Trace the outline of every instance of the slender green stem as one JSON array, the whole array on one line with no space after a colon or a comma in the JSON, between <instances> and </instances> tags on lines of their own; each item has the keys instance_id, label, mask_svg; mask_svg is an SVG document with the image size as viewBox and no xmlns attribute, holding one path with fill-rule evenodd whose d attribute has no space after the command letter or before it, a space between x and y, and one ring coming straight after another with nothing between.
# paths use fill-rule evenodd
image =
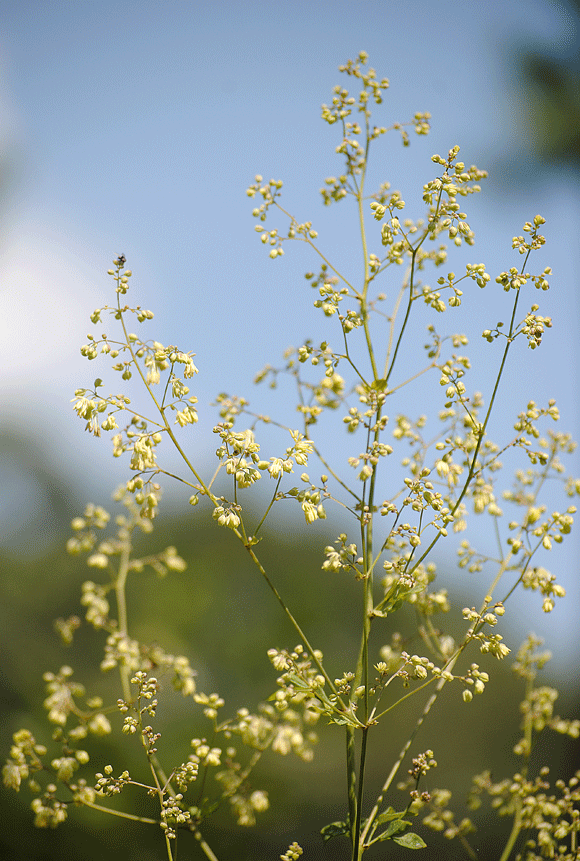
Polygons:
<instances>
[{"instance_id":1,"label":"slender green stem","mask_svg":"<svg viewBox=\"0 0 580 861\"><path fill-rule=\"evenodd\" d=\"M159 820L132 814L122 811L117 810L113 808L109 808L103 805L83 799L83 806L105 813L132 821L159 826Z\"/></svg>"},{"instance_id":2,"label":"slender green stem","mask_svg":"<svg viewBox=\"0 0 580 861\"><path fill-rule=\"evenodd\" d=\"M317 447L314 445L314 451L323 466L340 485L347 492L354 498L357 503L361 503L361 498L350 488L346 484L337 474L321 454Z\"/></svg>"},{"instance_id":3,"label":"slender green stem","mask_svg":"<svg viewBox=\"0 0 580 861\"><path fill-rule=\"evenodd\" d=\"M370 634L374 601L373 576L373 505L377 470L374 469L370 478L367 505L361 513L361 535L364 566L362 636L358 660L352 685L351 704L353 708L359 695L358 687L363 684L364 722L368 722L369 710L369 685L368 672L369 666L368 645ZM352 861L359 861L362 853L360 829L363 801L365 764L366 762L368 726L364 725L359 762L356 807L351 799ZM357 782L354 756L350 756L349 765L349 794ZM353 834L352 812L356 812L356 821ZM347 750L352 754L355 741ZM380 418L380 407L377 413L377 425ZM379 432L377 427L374 435L377 440Z\"/></svg>"},{"instance_id":4,"label":"slender green stem","mask_svg":"<svg viewBox=\"0 0 580 861\"><path fill-rule=\"evenodd\" d=\"M208 861L220 861L217 857L213 852L210 847L204 839L200 832L196 829L194 832L195 839L198 841L202 850L208 859Z\"/></svg>"},{"instance_id":5,"label":"slender green stem","mask_svg":"<svg viewBox=\"0 0 580 861\"><path fill-rule=\"evenodd\" d=\"M330 678L321 662L316 655L316 651L309 641L305 634L292 614L278 591L268 576L266 571L257 557L251 545L245 545L247 551L281 606L303 643L309 651L312 658L321 673L324 677L332 693L338 696L335 684ZM346 713L350 711L339 696L338 703L342 711Z\"/></svg>"},{"instance_id":6,"label":"slender green stem","mask_svg":"<svg viewBox=\"0 0 580 861\"><path fill-rule=\"evenodd\" d=\"M509 858L516 841L522 829L522 799L517 795L514 800L515 806L515 813L511 831L499 861L505 861ZM521 774L525 777L527 773L528 766L527 761L532 748L532 722L531 711L528 711L524 720L524 734L526 742L525 749L528 753L526 757L526 762L521 770ZM533 677L529 674L526 679L526 694L525 699L528 703L533 689Z\"/></svg>"},{"instance_id":7,"label":"slender green stem","mask_svg":"<svg viewBox=\"0 0 580 861\"><path fill-rule=\"evenodd\" d=\"M122 546L119 559L119 566L117 576L115 580L115 590L117 606L119 631L127 637L128 631L128 625L126 599L125 591L128 574L131 548L130 539L127 539Z\"/></svg>"},{"instance_id":8,"label":"slender green stem","mask_svg":"<svg viewBox=\"0 0 580 861\"><path fill-rule=\"evenodd\" d=\"M397 316L398 309L405 287L402 288L396 303L391 322L389 341L385 360L384 375L384 379L388 382L394 368L399 348L401 344L407 325L413 300L415 267L417 253L427 237L431 233L427 227L420 239L414 247L405 236L411 256L411 259L408 290L409 290L409 298L404 320L400 331L392 358L390 358L391 352L395 321ZM434 219L437 218L443 192L441 190L438 195Z\"/></svg>"},{"instance_id":9,"label":"slender green stem","mask_svg":"<svg viewBox=\"0 0 580 861\"><path fill-rule=\"evenodd\" d=\"M440 348L438 348L432 362L399 384L388 389L388 394L390 395L402 388L403 388L437 366L437 360L440 354Z\"/></svg>"},{"instance_id":10,"label":"slender green stem","mask_svg":"<svg viewBox=\"0 0 580 861\"><path fill-rule=\"evenodd\" d=\"M385 796L391 785L413 741L419 730L425 721L439 694L446 682L445 678L440 678L437 683L435 690L428 700L411 733L400 752L398 757L384 783L374 806L366 821L361 837L363 845L367 837L373 822L379 812ZM446 668L451 672L462 651L461 647L449 663Z\"/></svg>"},{"instance_id":11,"label":"slender green stem","mask_svg":"<svg viewBox=\"0 0 580 861\"><path fill-rule=\"evenodd\" d=\"M379 377L369 325L368 290L370 281L369 262L364 217L364 199L363 195L369 146L368 133L368 126L367 128L367 139L364 165L361 172L361 176L358 191L356 195L357 200L359 224L360 230L364 269L364 274L363 289L360 298L360 308L368 354L371 364L373 379L377 380Z\"/></svg>"},{"instance_id":12,"label":"slender green stem","mask_svg":"<svg viewBox=\"0 0 580 861\"><path fill-rule=\"evenodd\" d=\"M119 559L118 569L114 584L117 607L119 631L123 636L128 637L128 623L126 599L126 586L129 568L131 545L131 539L129 534L122 544ZM125 661L119 661L119 669L123 693L123 698L128 703L131 699L131 694L130 681L131 673Z\"/></svg>"},{"instance_id":13,"label":"slender green stem","mask_svg":"<svg viewBox=\"0 0 580 861\"><path fill-rule=\"evenodd\" d=\"M355 732L353 727L346 726L346 762L347 794L349 813L349 827L353 861L355 861L355 853L358 842L358 824L359 820L358 813L357 780L356 751Z\"/></svg>"},{"instance_id":14,"label":"slender green stem","mask_svg":"<svg viewBox=\"0 0 580 861\"><path fill-rule=\"evenodd\" d=\"M149 753L149 758L157 776L159 777L160 788L168 789L172 796L176 794L174 789L171 784L170 779L168 778L155 753Z\"/></svg>"},{"instance_id":15,"label":"slender green stem","mask_svg":"<svg viewBox=\"0 0 580 861\"><path fill-rule=\"evenodd\" d=\"M515 804L515 813L511 831L503 851L500 857L499 861L508 861L516 841L522 829L521 808L521 800L517 797Z\"/></svg>"},{"instance_id":16,"label":"slender green stem","mask_svg":"<svg viewBox=\"0 0 580 861\"><path fill-rule=\"evenodd\" d=\"M414 275L415 257L416 251L412 251L412 258L409 288L409 296L404 319L397 340L391 362L389 367L385 366L385 371L384 378L387 384L389 380L395 365L398 353L408 322L413 301L413 293L414 285L413 281Z\"/></svg>"},{"instance_id":17,"label":"slender green stem","mask_svg":"<svg viewBox=\"0 0 580 861\"><path fill-rule=\"evenodd\" d=\"M392 313L387 318L387 322L389 322L389 332L386 351L384 367L384 378L386 374L389 367L391 353L393 346L394 336L396 321L401 303L406 289L405 283L403 282L392 309Z\"/></svg>"},{"instance_id":18,"label":"slender green stem","mask_svg":"<svg viewBox=\"0 0 580 861\"><path fill-rule=\"evenodd\" d=\"M254 531L254 536L257 535L261 527L266 519L276 500L276 496L281 483L282 477L281 475L278 479L275 490L269 503L262 517L256 527Z\"/></svg>"},{"instance_id":19,"label":"slender green stem","mask_svg":"<svg viewBox=\"0 0 580 861\"><path fill-rule=\"evenodd\" d=\"M359 759L360 763L359 767L358 784L357 810L355 839L355 843L353 851L353 861L359 861L364 851L364 842L361 838L361 830L363 803L364 783L364 779L367 750L368 732L370 727L366 726L362 731L361 750Z\"/></svg>"},{"instance_id":20,"label":"slender green stem","mask_svg":"<svg viewBox=\"0 0 580 861\"><path fill-rule=\"evenodd\" d=\"M294 241L303 241L311 247L314 251L345 285L357 295L359 295L353 286L340 271L335 268L332 264L309 238L303 235L295 237ZM276 207L293 222L296 223L296 219L276 201L275 202Z\"/></svg>"}]
</instances>

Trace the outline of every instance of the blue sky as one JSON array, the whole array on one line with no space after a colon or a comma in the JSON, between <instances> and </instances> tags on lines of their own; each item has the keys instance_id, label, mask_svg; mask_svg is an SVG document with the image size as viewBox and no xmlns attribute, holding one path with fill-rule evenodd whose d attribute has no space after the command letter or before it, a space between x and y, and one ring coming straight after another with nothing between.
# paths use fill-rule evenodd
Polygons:
<instances>
[{"instance_id":1,"label":"blue sky","mask_svg":"<svg viewBox=\"0 0 580 861\"><path fill-rule=\"evenodd\" d=\"M409 202L411 216L420 215L420 186L434 175L430 155L460 143L462 158L493 173L478 200L470 199L468 213L478 241L469 260L485 261L491 273L519 263L510 250L510 240L537 211L545 215L548 246L541 262L555 270L547 300L555 327L540 350L517 359L506 381L507 400L556 397L563 415L562 430L578 429L577 354L578 181L564 172L540 173L530 156L524 125L525 108L515 71L522 52L529 48L569 57L578 47L578 34L564 4L539 0L468 2L458 6L441 2L252 2L5 2L0 33L0 148L7 182L0 268L3 313L0 361L4 370L0 421L29 441L42 440L50 457L106 496L124 476L124 467L111 459L108 443L85 436L69 405L74 389L104 375L104 366L89 365L79 355L93 308L112 300L107 271L115 254L124 253L134 273L135 301L156 313L147 336L196 351L199 370L195 391L203 408L222 389L250 396L257 409L271 413L288 408L283 392L262 407L267 390L252 391L252 377L267 361L275 365L284 348L317 333L320 322L302 274L315 265L302 246L288 247L282 260L270 261L257 239L246 189L256 173L285 180L284 203L301 220L313 220L324 248L347 268L352 263L350 214L346 205L323 209L318 191L325 177L339 172L335 132L320 120L320 106L342 78L336 67L364 48L379 76L391 80L381 124L407 119L417 111L431 111L433 131L427 139L412 136L410 152L392 135L377 147L370 186L388 178ZM4 464L4 482L33 514L35 489L17 467ZM577 597L578 539L559 557ZM206 457L215 447L209 414L195 442ZM489 299L483 293L477 299L483 312ZM19 529L5 512L16 541Z\"/></svg>"}]
</instances>

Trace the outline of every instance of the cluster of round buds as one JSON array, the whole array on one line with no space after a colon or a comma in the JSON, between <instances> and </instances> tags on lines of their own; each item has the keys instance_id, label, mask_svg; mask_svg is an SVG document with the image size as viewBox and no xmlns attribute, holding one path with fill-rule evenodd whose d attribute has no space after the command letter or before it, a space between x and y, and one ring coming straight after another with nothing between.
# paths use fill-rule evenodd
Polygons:
<instances>
[{"instance_id":1,"label":"cluster of round buds","mask_svg":"<svg viewBox=\"0 0 580 861\"><path fill-rule=\"evenodd\" d=\"M338 120L344 120L352 111L352 107L355 103L355 98L349 95L348 91L337 85L333 89L334 94L331 107L323 103L321 116L323 120L332 125Z\"/></svg>"},{"instance_id":2,"label":"cluster of round buds","mask_svg":"<svg viewBox=\"0 0 580 861\"><path fill-rule=\"evenodd\" d=\"M536 215L533 220L534 223L526 222L523 228L524 232L531 234L530 241L526 242L523 236L514 237L512 241L512 247L517 249L521 255L532 250L536 250L545 244L545 237L536 232L540 226L545 223L545 219L540 215Z\"/></svg>"},{"instance_id":3,"label":"cluster of round buds","mask_svg":"<svg viewBox=\"0 0 580 861\"><path fill-rule=\"evenodd\" d=\"M282 238L278 234L278 229L276 228L266 232L261 226L257 225L254 230L260 234L260 238L263 244L268 244L272 247L268 255L273 259L284 254L284 252L281 246ZM254 216L258 211L259 210L254 210Z\"/></svg>"},{"instance_id":4,"label":"cluster of round buds","mask_svg":"<svg viewBox=\"0 0 580 861\"><path fill-rule=\"evenodd\" d=\"M482 264L466 264L466 272L469 277L477 283L480 288L484 288L490 280L490 275L485 270L485 264L481 263Z\"/></svg>"},{"instance_id":5,"label":"cluster of round buds","mask_svg":"<svg viewBox=\"0 0 580 861\"><path fill-rule=\"evenodd\" d=\"M126 263L126 259L124 255L121 255L113 261L116 269L109 269L107 274L114 276L117 282L116 292L121 295L123 295L127 293L129 286L128 280L132 275L132 270L125 270L121 276L120 271Z\"/></svg>"},{"instance_id":6,"label":"cluster of round buds","mask_svg":"<svg viewBox=\"0 0 580 861\"><path fill-rule=\"evenodd\" d=\"M173 778L180 790L185 791L189 785L195 781L197 777L199 768L199 762L187 761L176 768L173 774Z\"/></svg>"},{"instance_id":7,"label":"cluster of round buds","mask_svg":"<svg viewBox=\"0 0 580 861\"><path fill-rule=\"evenodd\" d=\"M339 304L345 296L349 293L348 288L344 287L339 290L335 289L332 283L326 282L318 288L321 299L313 301L314 307L321 308L326 316L331 316L337 312Z\"/></svg>"},{"instance_id":8,"label":"cluster of round buds","mask_svg":"<svg viewBox=\"0 0 580 861\"><path fill-rule=\"evenodd\" d=\"M96 779L95 788L98 793L102 795L108 795L110 796L120 794L125 785L132 782L129 772L125 770L120 774L118 778L113 777L113 767L107 764L104 768L104 773L99 772L95 774Z\"/></svg>"},{"instance_id":9,"label":"cluster of round buds","mask_svg":"<svg viewBox=\"0 0 580 861\"><path fill-rule=\"evenodd\" d=\"M516 267L511 267L508 272L505 271L500 273L500 275L496 277L496 283L501 284L503 288L507 293L511 289L517 290L525 284L530 276L528 274L520 273Z\"/></svg>"},{"instance_id":10,"label":"cluster of round buds","mask_svg":"<svg viewBox=\"0 0 580 861\"><path fill-rule=\"evenodd\" d=\"M363 558L359 556L356 544L352 543L347 543L347 537L345 533L341 533L335 543L338 545L338 549L330 545L325 548L326 559L322 565L322 570L333 572L354 570L358 573L363 563Z\"/></svg>"},{"instance_id":11,"label":"cluster of round buds","mask_svg":"<svg viewBox=\"0 0 580 861\"><path fill-rule=\"evenodd\" d=\"M427 135L430 130L430 122L431 116L430 112L419 112L414 114L413 123L414 129L417 135Z\"/></svg>"},{"instance_id":12,"label":"cluster of round buds","mask_svg":"<svg viewBox=\"0 0 580 861\"><path fill-rule=\"evenodd\" d=\"M339 65L339 71L359 79L363 82L364 86L371 90L374 99L377 104L382 103L382 97L381 90L385 90L389 87L389 83L388 79L384 78L379 81L376 78L376 74L375 70L371 68L365 74L361 67L366 65L368 60L368 53L362 50L357 56L357 63L349 59L346 64ZM361 102L366 103L368 100L368 93L364 91L364 97L361 92Z\"/></svg>"},{"instance_id":13,"label":"cluster of round buds","mask_svg":"<svg viewBox=\"0 0 580 861\"><path fill-rule=\"evenodd\" d=\"M293 488L288 491L288 496L296 498L300 504L305 517L306 523L310 525L319 519L326 519L326 511L324 507L321 503L321 491L312 485L307 489L303 489ZM303 480L309 481L308 475L303 474Z\"/></svg>"},{"instance_id":14,"label":"cluster of round buds","mask_svg":"<svg viewBox=\"0 0 580 861\"><path fill-rule=\"evenodd\" d=\"M280 190L283 185L282 181L272 179L266 184L262 185L263 179L261 175L256 175L255 179L255 183L248 187L246 194L253 199L259 193L263 199L263 203L258 207L254 208L252 212L253 216L264 222L267 217L268 209L275 204L276 199L280 194ZM284 254L281 244L282 239L278 234L277 228L265 233L263 228L257 226L256 231L261 234L261 242L271 244L270 255L273 259Z\"/></svg>"},{"instance_id":15,"label":"cluster of round buds","mask_svg":"<svg viewBox=\"0 0 580 861\"><path fill-rule=\"evenodd\" d=\"M431 768L436 767L437 763L432 750L429 749L412 759L412 767L408 772L412 778L418 781L421 776L425 776Z\"/></svg>"},{"instance_id":16,"label":"cluster of round buds","mask_svg":"<svg viewBox=\"0 0 580 861\"><path fill-rule=\"evenodd\" d=\"M307 240L310 239L316 239L318 235L317 231L312 228L312 222L299 223L293 219L292 220L288 230L288 239L296 239L297 235L302 237Z\"/></svg>"},{"instance_id":17,"label":"cluster of round buds","mask_svg":"<svg viewBox=\"0 0 580 861\"><path fill-rule=\"evenodd\" d=\"M405 202L401 198L400 192L394 192L383 202L373 201L370 205L373 215L376 220L381 221L385 216L387 212L393 214L393 210L402 210L405 206ZM398 233L399 226L397 218L397 223L394 227Z\"/></svg>"},{"instance_id":18,"label":"cluster of round buds","mask_svg":"<svg viewBox=\"0 0 580 861\"><path fill-rule=\"evenodd\" d=\"M225 705L225 701L216 692L209 695L202 693L194 694L194 700L199 704L204 705L204 714L208 719L215 720L218 713L218 709Z\"/></svg>"},{"instance_id":19,"label":"cluster of round buds","mask_svg":"<svg viewBox=\"0 0 580 861\"><path fill-rule=\"evenodd\" d=\"M552 328L552 319L549 317L544 317L535 313L540 306L533 304L530 313L526 315L522 329L528 340L528 345L531 349L535 349L541 344L542 338L545 328Z\"/></svg>"},{"instance_id":20,"label":"cluster of round buds","mask_svg":"<svg viewBox=\"0 0 580 861\"><path fill-rule=\"evenodd\" d=\"M281 861L297 861L303 853L303 849L294 841L289 847L286 853L280 856Z\"/></svg>"},{"instance_id":21,"label":"cluster of round buds","mask_svg":"<svg viewBox=\"0 0 580 861\"><path fill-rule=\"evenodd\" d=\"M447 230L451 239L459 246L464 242L470 245L474 244L474 234L465 220L466 216L460 209L456 199L457 195L464 196L481 191L478 181L488 174L474 166L467 168L463 162L454 163L460 149L457 145L450 150L446 159L437 154L432 156L432 161L444 167L444 174L424 185L423 201L431 205L437 202L438 215L432 209L432 219L430 223L430 229L434 236L442 230ZM454 173L449 173L453 167ZM446 200L442 197L446 194Z\"/></svg>"},{"instance_id":22,"label":"cluster of round buds","mask_svg":"<svg viewBox=\"0 0 580 861\"><path fill-rule=\"evenodd\" d=\"M544 596L543 601L542 608L544 612L551 612L555 605L555 597L564 597L566 593L564 587L557 583L555 575L551 573L544 568L540 566L527 570L523 576L522 580L522 584L524 588L539 592Z\"/></svg>"},{"instance_id":23,"label":"cluster of round buds","mask_svg":"<svg viewBox=\"0 0 580 861\"><path fill-rule=\"evenodd\" d=\"M236 529L239 527L241 520L233 505L226 507L223 505L217 505L212 512L212 516L221 526L225 526L231 529Z\"/></svg>"},{"instance_id":24,"label":"cluster of round buds","mask_svg":"<svg viewBox=\"0 0 580 861\"><path fill-rule=\"evenodd\" d=\"M346 188L347 180L347 175L341 175L338 179L333 176L325 179L325 187L320 189L320 193L322 196L324 205L328 205L333 201L337 202L345 197L348 193Z\"/></svg>"},{"instance_id":25,"label":"cluster of round buds","mask_svg":"<svg viewBox=\"0 0 580 861\"><path fill-rule=\"evenodd\" d=\"M56 784L50 783L41 797L35 797L31 803L31 807L35 815L34 820L34 826L41 828L54 828L67 819L67 803L58 801L55 796L57 789Z\"/></svg>"},{"instance_id":26,"label":"cluster of round buds","mask_svg":"<svg viewBox=\"0 0 580 861\"><path fill-rule=\"evenodd\" d=\"M463 679L466 686L462 694L463 702L471 702L474 694L482 694L485 688L485 684L489 681L489 677L488 673L480 671L478 664L472 663L467 674Z\"/></svg>"},{"instance_id":27,"label":"cluster of round buds","mask_svg":"<svg viewBox=\"0 0 580 861\"><path fill-rule=\"evenodd\" d=\"M536 288L545 291L549 290L549 283L546 276L551 275L552 271L551 267L546 267L543 272L540 276L532 276L532 280L535 284Z\"/></svg>"},{"instance_id":28,"label":"cluster of round buds","mask_svg":"<svg viewBox=\"0 0 580 861\"><path fill-rule=\"evenodd\" d=\"M183 794L179 793L163 799L161 810L161 821L160 826L168 839L174 839L177 837L176 826L181 825L188 824L191 820L191 815L189 811L182 809Z\"/></svg>"},{"instance_id":29,"label":"cluster of round buds","mask_svg":"<svg viewBox=\"0 0 580 861\"><path fill-rule=\"evenodd\" d=\"M265 212L269 206L273 203L275 198L283 185L283 181L271 179L269 183L262 185L263 177L260 175L255 175L255 183L249 186L246 193L249 198L254 198L258 192L262 196L264 203L258 211L254 210L255 217L260 217L260 220L265 220Z\"/></svg>"}]
</instances>

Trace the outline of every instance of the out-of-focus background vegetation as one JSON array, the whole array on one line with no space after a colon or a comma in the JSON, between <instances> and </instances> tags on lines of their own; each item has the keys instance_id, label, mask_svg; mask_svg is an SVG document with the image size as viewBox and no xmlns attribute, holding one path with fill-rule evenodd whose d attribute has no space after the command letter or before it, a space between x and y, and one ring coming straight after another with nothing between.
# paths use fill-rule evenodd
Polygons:
<instances>
[{"instance_id":1,"label":"out-of-focus background vegetation","mask_svg":"<svg viewBox=\"0 0 580 861\"><path fill-rule=\"evenodd\" d=\"M109 492L127 477L127 463L112 460L108 441L86 437L69 409L73 391L102 373L77 357L93 308L111 300L107 267L123 251L135 275L136 302L157 312L150 336L197 351L201 421L190 444L209 461L215 417L207 405L223 388L248 395L254 373L267 361L276 362L285 347L318 332L301 274L313 265L300 248L273 264L260 253L244 191L256 172L285 179L289 207L301 219L330 220L331 243L339 255L348 238L346 204L324 213L316 194L324 178L340 169L332 150L337 142L318 119L320 102L329 101L338 64L365 48L379 75L391 78L384 124L427 110L433 114L433 137L413 140L411 154L391 140L376 168L378 181L388 179L406 195L431 177L429 156L459 142L465 162L490 169L490 181L470 208L479 243L474 253L492 272L513 264L508 241L538 211L548 218L546 263L554 268L549 301L556 331L527 366L515 367L509 383L522 399L558 397L564 430L577 431L578 215L580 76L577 3L522 2L514 5L474 2L461 11L420 0L410 7L390 2L287 4L272 10L259 3L8 3L3 4L0 143L3 197L2 263L0 473L2 479L0 590L3 757L13 731L27 725L39 739L47 738L41 674L69 662L89 689L102 684L96 668L100 635L82 631L69 651L62 647L52 629L53 619L77 612L80 583L96 574L63 553L71 519L91 500L110 509ZM159 583L152 574L135 580L129 592L135 634L188 656L199 674L199 688L220 691L231 711L269 696L275 684L266 649L294 645L294 635L231 536L184 505L184 495L167 488L167 504L143 546L154 550L173 543L190 564L187 571ZM278 856L294 838L318 857L336 857L339 846L320 847L319 828L342 814L344 775L333 766L344 745L341 733L327 729L311 765L268 758L255 781L269 790L272 804L255 829L240 834L227 810L208 836L222 860ZM417 744L435 749L440 765L433 784L451 786L459 804L474 772L488 766L498 778L513 772L520 691L498 666L493 685L468 709L453 695L443 699ZM337 521L312 530L310 542L279 516L262 551L276 569L276 584L327 654L336 655L336 674L350 665L357 643L356 587L320 573L321 549L335 538ZM79 810L55 832L33 830L27 794L2 792L1 857L31 861L66 857L144 859L162 857L161 839L152 831ZM557 658L545 673L562 689L558 709L568 717L577 704L578 541L573 536L551 566L571 594L568 606L539 621ZM195 713L177 699L158 715L166 750L180 751L184 741L202 731ZM378 786L417 713L412 705L388 729L371 765L370 783ZM469 603L470 584L451 559L442 559L447 588ZM570 772L574 748L552 740L539 756ZM494 858L502 837L496 827L475 839L481 859ZM95 746L94 771L110 761L125 767L112 740ZM522 604L521 632L537 626L538 600ZM279 391L264 412L287 408L288 389ZM423 858L443 851L433 836ZM181 849L182 857L198 857L194 843ZM262 392L250 393L259 411ZM446 857L463 857L455 845Z\"/></svg>"}]
</instances>

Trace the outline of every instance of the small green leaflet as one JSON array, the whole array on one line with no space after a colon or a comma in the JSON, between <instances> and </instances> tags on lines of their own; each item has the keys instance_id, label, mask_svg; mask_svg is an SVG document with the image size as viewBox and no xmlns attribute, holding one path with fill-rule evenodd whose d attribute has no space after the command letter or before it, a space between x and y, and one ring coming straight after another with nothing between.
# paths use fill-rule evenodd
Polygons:
<instances>
[{"instance_id":1,"label":"small green leaflet","mask_svg":"<svg viewBox=\"0 0 580 861\"><path fill-rule=\"evenodd\" d=\"M398 812L389 806L388 808L377 817L376 821L378 824L382 824L386 822L389 822L395 819L400 819L403 815L404 811Z\"/></svg>"},{"instance_id":2,"label":"small green leaflet","mask_svg":"<svg viewBox=\"0 0 580 861\"><path fill-rule=\"evenodd\" d=\"M393 841L404 848L417 849L426 848L426 844L419 835L412 832L408 832L403 835L393 837Z\"/></svg>"},{"instance_id":3,"label":"small green leaflet","mask_svg":"<svg viewBox=\"0 0 580 861\"><path fill-rule=\"evenodd\" d=\"M347 822L333 822L321 829L321 834L323 838L323 843L335 837L349 834L349 827Z\"/></svg>"},{"instance_id":4,"label":"small green leaflet","mask_svg":"<svg viewBox=\"0 0 580 861\"><path fill-rule=\"evenodd\" d=\"M405 811L397 812L392 807L388 807L385 811L378 816L376 820L378 824L383 824L388 823L386 830L377 837L378 841L390 840L405 848L416 849L425 848L426 844L419 836L412 832L407 831L411 824L411 822L401 819Z\"/></svg>"}]
</instances>

